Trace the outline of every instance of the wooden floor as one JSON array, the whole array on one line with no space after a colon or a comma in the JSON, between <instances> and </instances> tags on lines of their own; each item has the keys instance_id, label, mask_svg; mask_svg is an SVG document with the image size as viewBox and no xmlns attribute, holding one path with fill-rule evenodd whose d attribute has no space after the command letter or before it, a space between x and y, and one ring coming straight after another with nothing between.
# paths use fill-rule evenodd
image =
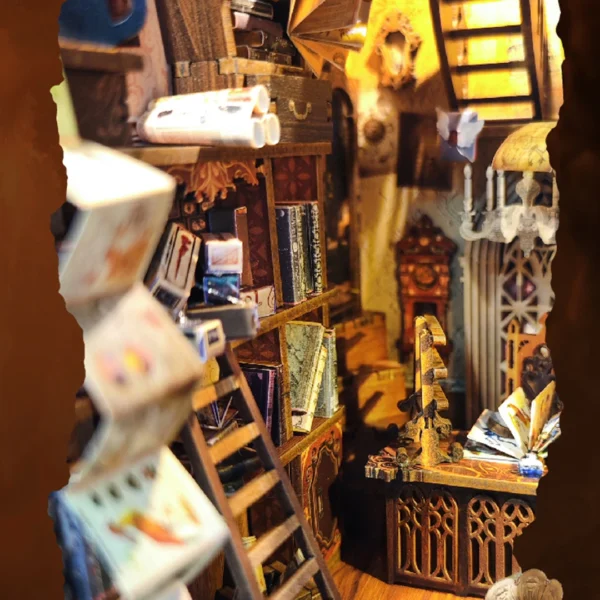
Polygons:
<instances>
[{"instance_id":1,"label":"wooden floor","mask_svg":"<svg viewBox=\"0 0 600 600\"><path fill-rule=\"evenodd\" d=\"M444 592L438 592L416 588L401 586L389 585L370 575L362 572L345 563L339 563L333 570L333 577L341 595L342 600L456 600L460 597ZM476 600L478 599L462 597L461 600Z\"/></svg>"}]
</instances>

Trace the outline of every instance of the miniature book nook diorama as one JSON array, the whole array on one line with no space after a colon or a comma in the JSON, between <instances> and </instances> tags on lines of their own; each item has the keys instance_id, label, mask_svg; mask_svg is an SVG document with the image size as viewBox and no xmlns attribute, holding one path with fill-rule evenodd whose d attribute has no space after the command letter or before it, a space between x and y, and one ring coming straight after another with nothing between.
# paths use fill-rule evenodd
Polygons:
<instances>
[{"instance_id":1,"label":"miniature book nook diorama","mask_svg":"<svg viewBox=\"0 0 600 600\"><path fill-rule=\"evenodd\" d=\"M546 145L562 100L562 47L556 33L558 0L137 0L133 2L65 0L58 20L64 81L53 90L68 182L65 204L51 218L59 261L60 294L84 334L86 376L75 400L76 424L68 449L70 483L50 496L49 509L63 556L66 596L75 600L258 600L333 600L380 595L385 587L389 598L563 598L560 584L536 570L521 572L514 542L535 519L538 483L551 467L548 448L560 435L561 404L545 324L552 307L551 264L556 251L559 195Z\"/></svg>"}]
</instances>

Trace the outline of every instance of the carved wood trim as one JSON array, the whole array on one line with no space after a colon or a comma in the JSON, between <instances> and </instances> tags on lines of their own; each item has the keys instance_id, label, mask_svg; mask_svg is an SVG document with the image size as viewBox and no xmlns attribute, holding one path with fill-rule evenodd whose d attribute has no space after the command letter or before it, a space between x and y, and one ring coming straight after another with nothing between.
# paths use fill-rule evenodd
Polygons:
<instances>
[{"instance_id":1,"label":"carved wood trim","mask_svg":"<svg viewBox=\"0 0 600 600\"><path fill-rule=\"evenodd\" d=\"M194 193L198 202L207 202L205 210L209 210L217 199L224 199L230 190L236 190L235 180L242 180L250 185L257 186L259 182L258 175L263 173L263 166L257 166L255 159L244 161L222 161L198 162L194 164L169 166L164 170L179 182L186 185L186 192Z\"/></svg>"}]
</instances>

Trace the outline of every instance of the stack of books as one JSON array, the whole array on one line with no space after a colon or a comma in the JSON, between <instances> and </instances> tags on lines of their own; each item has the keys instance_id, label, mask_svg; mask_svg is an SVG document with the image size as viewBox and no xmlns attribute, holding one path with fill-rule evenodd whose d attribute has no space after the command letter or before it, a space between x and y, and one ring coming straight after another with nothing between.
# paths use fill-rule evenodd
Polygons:
<instances>
[{"instance_id":1,"label":"stack of books","mask_svg":"<svg viewBox=\"0 0 600 600\"><path fill-rule=\"evenodd\" d=\"M321 323L295 321L286 324L286 332L288 359L290 374L290 391L293 431L297 433L307 433L311 431L314 417L330 418L338 410L337 362L335 330L325 328Z\"/></svg>"},{"instance_id":2,"label":"stack of books","mask_svg":"<svg viewBox=\"0 0 600 600\"><path fill-rule=\"evenodd\" d=\"M319 294L323 292L321 249L321 237L318 202L297 202L285 204L278 204L276 208L276 218L280 260L281 275L283 290L283 299L286 304L293 305L304 301L310 296Z\"/></svg>"},{"instance_id":3,"label":"stack of books","mask_svg":"<svg viewBox=\"0 0 600 600\"><path fill-rule=\"evenodd\" d=\"M232 0L231 4L233 25L238 57L253 60L265 61L289 66L293 64L296 53L295 47L285 35L282 25L275 21L275 11L272 3L265 0Z\"/></svg>"},{"instance_id":4,"label":"stack of books","mask_svg":"<svg viewBox=\"0 0 600 600\"><path fill-rule=\"evenodd\" d=\"M248 211L244 205L234 208L213 208L207 212L210 234L201 236L202 241L214 244L216 239L229 240L229 251L237 264L229 264L227 273L223 271L224 267L212 263L205 252L204 261L199 261L195 276L195 283L191 290L187 305L197 313L201 307L243 303L256 307L257 318L263 318L273 315L276 310L274 285L255 287L251 263L248 217ZM222 244L224 252L226 247Z\"/></svg>"}]
</instances>

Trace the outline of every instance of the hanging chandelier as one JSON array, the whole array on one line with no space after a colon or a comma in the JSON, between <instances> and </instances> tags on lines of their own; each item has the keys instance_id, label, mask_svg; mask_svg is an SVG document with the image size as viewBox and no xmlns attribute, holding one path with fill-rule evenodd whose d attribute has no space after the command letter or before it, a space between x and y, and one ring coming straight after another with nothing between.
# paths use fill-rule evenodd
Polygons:
<instances>
[{"instance_id":1,"label":"hanging chandelier","mask_svg":"<svg viewBox=\"0 0 600 600\"><path fill-rule=\"evenodd\" d=\"M555 244L555 238L559 222L559 211L558 206L559 194L546 146L546 137L557 123L551 122L537 122L528 124L508 136L496 153L491 165L486 169L486 202L482 210L474 210L471 165L465 166L464 209L460 231L461 237L468 241L487 239L494 242L509 243L518 237L523 252L527 257L534 248L538 237L547 245ZM550 205L536 202L542 192L542 188L535 178L535 173L550 173L552 178L552 197ZM506 183L506 171L522 173L522 177L516 186L515 191L520 201L507 204Z\"/></svg>"}]
</instances>

